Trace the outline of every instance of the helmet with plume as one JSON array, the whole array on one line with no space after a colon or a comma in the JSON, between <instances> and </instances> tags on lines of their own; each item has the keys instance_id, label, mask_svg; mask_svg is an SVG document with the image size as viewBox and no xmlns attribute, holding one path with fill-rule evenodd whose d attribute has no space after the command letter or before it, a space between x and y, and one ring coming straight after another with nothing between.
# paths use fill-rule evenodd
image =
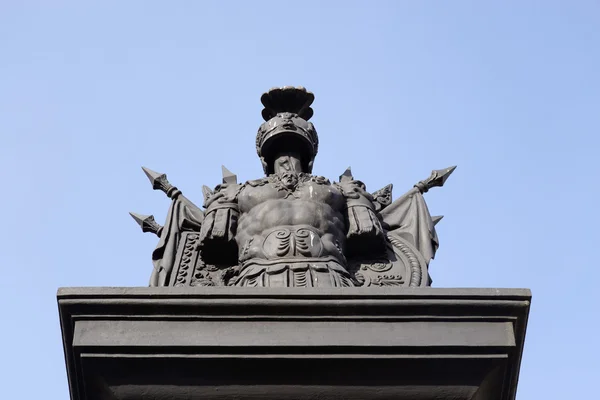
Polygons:
<instances>
[{"instance_id":1,"label":"helmet with plume","mask_svg":"<svg viewBox=\"0 0 600 400\"><path fill-rule=\"evenodd\" d=\"M273 88L261 96L261 101L264 107L262 114L265 121L259 128L256 140L256 148L266 175L273 174L274 156L283 151L292 151L300 153L303 171L310 173L318 150L318 138L317 133L312 123L307 121L314 115L311 106L315 96L302 87L285 86L281 88Z\"/></svg>"}]
</instances>

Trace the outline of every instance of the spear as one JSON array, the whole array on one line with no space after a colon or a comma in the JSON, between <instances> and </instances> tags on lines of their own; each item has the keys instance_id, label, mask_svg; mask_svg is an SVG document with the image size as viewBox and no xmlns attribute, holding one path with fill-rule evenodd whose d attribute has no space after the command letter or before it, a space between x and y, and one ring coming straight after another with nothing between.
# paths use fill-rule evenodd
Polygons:
<instances>
[{"instance_id":1,"label":"spear","mask_svg":"<svg viewBox=\"0 0 600 400\"><path fill-rule=\"evenodd\" d=\"M456 166L452 166L445 169L437 170L433 170L430 176L426 179L421 181L414 185L421 193L425 193L429 190L434 187L442 187L448 178L453 172L456 168Z\"/></svg>"},{"instance_id":2,"label":"spear","mask_svg":"<svg viewBox=\"0 0 600 400\"><path fill-rule=\"evenodd\" d=\"M166 194L170 199L176 199L182 192L176 187L170 184L170 183L167 179L167 175L163 173L159 173L149 169L145 167L141 167L150 181L152 185L154 190L160 190Z\"/></svg>"},{"instance_id":3,"label":"spear","mask_svg":"<svg viewBox=\"0 0 600 400\"><path fill-rule=\"evenodd\" d=\"M145 167L141 167L148 178L154 190L160 190L166 194L166 196L174 201L182 202L194 216L195 221L199 226L204 218L204 214L201 209L185 197L179 189L171 184L167 179L167 174L156 172Z\"/></svg>"},{"instance_id":4,"label":"spear","mask_svg":"<svg viewBox=\"0 0 600 400\"><path fill-rule=\"evenodd\" d=\"M130 212L131 217L138 223L141 228L143 232L149 232L153 233L159 237L161 236L163 228L161 225L156 222L153 215L144 215Z\"/></svg>"}]
</instances>

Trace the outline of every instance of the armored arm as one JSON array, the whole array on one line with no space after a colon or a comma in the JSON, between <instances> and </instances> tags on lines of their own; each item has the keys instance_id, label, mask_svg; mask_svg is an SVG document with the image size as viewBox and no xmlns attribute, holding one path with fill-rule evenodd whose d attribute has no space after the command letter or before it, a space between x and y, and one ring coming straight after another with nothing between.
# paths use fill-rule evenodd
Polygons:
<instances>
[{"instance_id":1,"label":"armored arm","mask_svg":"<svg viewBox=\"0 0 600 400\"><path fill-rule=\"evenodd\" d=\"M373 203L373 199L371 195L365 191L365 186L359 181L353 181L352 191L347 193L346 201L348 218L348 238L355 236L381 236L383 232L381 226L380 222L375 213L375 207Z\"/></svg>"},{"instance_id":2,"label":"armored arm","mask_svg":"<svg viewBox=\"0 0 600 400\"><path fill-rule=\"evenodd\" d=\"M385 245L384 233L375 206L373 196L367 192L364 184L360 181L354 180L348 171L343 175L337 185L341 190L346 200L346 213L348 249L350 255L383 250Z\"/></svg>"},{"instance_id":3,"label":"armored arm","mask_svg":"<svg viewBox=\"0 0 600 400\"><path fill-rule=\"evenodd\" d=\"M202 258L208 263L223 264L235 264L237 261L237 246L235 239L239 214L239 210L237 202L237 196L242 187L236 183L225 183L216 187L214 193L210 193L207 198L205 204L205 218L200 231L200 242L199 246L202 254Z\"/></svg>"}]
</instances>

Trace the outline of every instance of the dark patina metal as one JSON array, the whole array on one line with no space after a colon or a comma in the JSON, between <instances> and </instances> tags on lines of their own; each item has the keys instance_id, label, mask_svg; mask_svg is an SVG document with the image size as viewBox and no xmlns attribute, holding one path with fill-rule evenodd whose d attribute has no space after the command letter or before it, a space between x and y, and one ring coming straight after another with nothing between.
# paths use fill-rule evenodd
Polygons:
<instances>
[{"instance_id":1,"label":"dark patina metal","mask_svg":"<svg viewBox=\"0 0 600 400\"><path fill-rule=\"evenodd\" d=\"M236 175L223 167L223 182L213 190L205 186L203 209L197 206L182 195L181 191L168 182L166 175L143 168L154 189L163 191L172 201L164 228L155 223L152 216L132 215L145 232L153 232L160 237L159 243L153 254L154 269L149 286L346 287L367 286L428 286L431 282L428 272L428 265L439 245L434 226L442 217L431 217L423 196L430 188L443 185L455 167L433 171L429 178L419 182L405 194L392 202L392 184L372 193L368 192L364 183L354 178L349 167L336 182L311 173L319 142L316 130L311 122L313 95L304 88L285 87L272 89L262 96L264 122L259 128L256 139L256 149L266 177L238 184Z\"/></svg>"}]
</instances>

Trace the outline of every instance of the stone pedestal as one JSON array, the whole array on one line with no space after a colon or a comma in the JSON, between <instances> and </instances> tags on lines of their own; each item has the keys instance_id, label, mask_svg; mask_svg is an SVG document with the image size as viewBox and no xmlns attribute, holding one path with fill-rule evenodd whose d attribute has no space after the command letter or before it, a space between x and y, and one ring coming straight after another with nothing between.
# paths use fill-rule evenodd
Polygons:
<instances>
[{"instance_id":1,"label":"stone pedestal","mask_svg":"<svg viewBox=\"0 0 600 400\"><path fill-rule=\"evenodd\" d=\"M415 288L311 290L305 289L181 288L63 288L57 293L71 396L72 400L195 399L463 399L514 399L530 302L530 291L511 289L451 289Z\"/></svg>"}]
</instances>

